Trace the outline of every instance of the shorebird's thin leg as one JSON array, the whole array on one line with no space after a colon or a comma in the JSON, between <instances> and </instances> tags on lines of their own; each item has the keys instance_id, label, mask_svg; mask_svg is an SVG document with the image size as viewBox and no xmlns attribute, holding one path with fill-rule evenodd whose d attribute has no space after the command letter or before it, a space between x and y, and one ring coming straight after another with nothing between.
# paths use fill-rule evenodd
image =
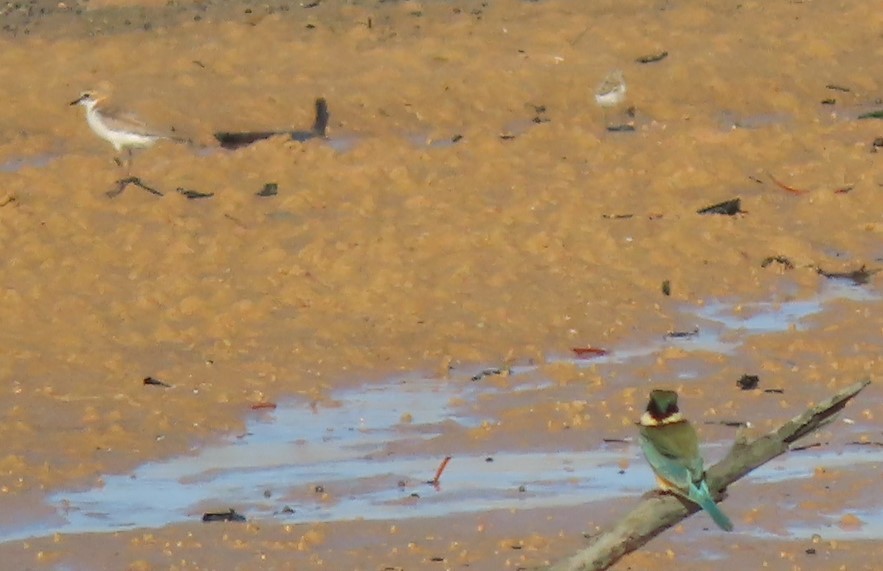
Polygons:
<instances>
[{"instance_id":1,"label":"shorebird's thin leg","mask_svg":"<svg viewBox=\"0 0 883 571\"><path fill-rule=\"evenodd\" d=\"M129 177L131 176L131 170L133 158L132 150L130 146L127 149L126 176Z\"/></svg>"},{"instance_id":2,"label":"shorebird's thin leg","mask_svg":"<svg viewBox=\"0 0 883 571\"><path fill-rule=\"evenodd\" d=\"M116 187L105 194L111 198L115 197L122 193L128 185L132 184L156 196L163 196L162 192L143 183L139 177L131 174L132 170L133 154L131 147L126 148L125 172L125 176L115 182ZM116 159L118 163L119 165L119 159Z\"/></svg>"}]
</instances>

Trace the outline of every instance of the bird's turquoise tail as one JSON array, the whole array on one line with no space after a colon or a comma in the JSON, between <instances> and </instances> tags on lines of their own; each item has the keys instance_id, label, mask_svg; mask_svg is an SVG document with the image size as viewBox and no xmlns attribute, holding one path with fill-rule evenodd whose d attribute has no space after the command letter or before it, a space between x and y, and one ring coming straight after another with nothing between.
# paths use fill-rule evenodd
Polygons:
<instances>
[{"instance_id":1,"label":"bird's turquoise tail","mask_svg":"<svg viewBox=\"0 0 883 571\"><path fill-rule=\"evenodd\" d=\"M732 522L717 506L712 498L704 478L697 489L696 485L691 485L689 491L689 498L696 503L706 511L720 528L728 532L734 529Z\"/></svg>"}]
</instances>

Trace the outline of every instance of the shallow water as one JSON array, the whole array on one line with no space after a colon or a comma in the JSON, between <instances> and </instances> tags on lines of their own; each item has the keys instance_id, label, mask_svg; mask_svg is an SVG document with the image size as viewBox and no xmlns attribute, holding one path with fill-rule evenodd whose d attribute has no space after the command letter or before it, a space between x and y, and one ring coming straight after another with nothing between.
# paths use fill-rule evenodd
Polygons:
<instances>
[{"instance_id":1,"label":"shallow water","mask_svg":"<svg viewBox=\"0 0 883 571\"><path fill-rule=\"evenodd\" d=\"M543 452L500 451L489 457L451 449L452 458L436 489L429 483L439 463L440 457L386 454L387 447L401 441L434 438L453 422L468 426L480 422L449 407L426 406L442 397L467 398L477 385L457 386L445 383L443 393L434 380L417 380L338 394L339 408L311 410L308 403L292 402L250 421L248 434L186 456L145 464L130 474L105 476L101 488L54 493L46 500L65 521L61 523L2 529L0 538L4 541L62 533L109 533L114 531L158 527L200 518L202 513L232 508L251 519L271 519L291 523L352 520L406 520L512 508L523 510L540 507L568 506L639 495L652 486L652 473L642 461L636 444L620 443L589 451L563 450ZM815 467L871 469L883 461L883 448L858 447L845 451L797 452L781 457L756 470L740 484L790 482L813 477ZM867 507L861 518L873 525L862 527L857 535L842 529L837 537L880 538L880 509ZM795 537L827 530L797 525L788 529ZM765 536L765 531L742 526L739 532ZM402 425L401 414L413 415L416 422ZM712 443L705 450L721 448L724 443ZM630 467L624 470L619 466L626 459Z\"/></svg>"},{"instance_id":2,"label":"shallow water","mask_svg":"<svg viewBox=\"0 0 883 571\"><path fill-rule=\"evenodd\" d=\"M414 377L334 392L330 401L317 403L295 399L280 403L275 410L251 412L245 433L177 458L144 464L129 474L103 476L100 488L53 493L45 501L60 517L0 529L0 540L9 541L60 533L99 533L164 526L199 519L203 513L233 509L251 519L296 523L357 520L398 520L435 517L494 510L565 506L640 495L652 485L653 477L634 442L611 442L589 450L566 449L520 450L515 446L486 455L469 450L467 438L446 451L452 458L436 487L430 483L442 457L412 452L445 433L472 429L495 418L482 412L480 400L552 386L546 379L534 378L522 386L496 386L488 382ZM696 311L702 334L683 340L661 339L658 344L638 349L614 350L590 361L624 367L632 359L647 356L674 342L688 350L728 352L755 335L784 331L825 310L827 302L839 299L870 300L872 292L832 281L816 300L741 305L737 316L732 304L712 303ZM741 485L791 483L813 477L816 467L869 469L883 460L883 447L856 447L842 451L819 449L787 454L754 471ZM857 534L841 529L837 537L880 538L883 525L870 507L861 514L866 524ZM705 448L705 455L721 455L725 442L710 442ZM787 532L802 537L815 529L795 524ZM765 535L762 529L744 525L738 533ZM511 369L511 375L524 375L537 367L522 366ZM571 362L584 365L589 361L576 359Z\"/></svg>"}]
</instances>

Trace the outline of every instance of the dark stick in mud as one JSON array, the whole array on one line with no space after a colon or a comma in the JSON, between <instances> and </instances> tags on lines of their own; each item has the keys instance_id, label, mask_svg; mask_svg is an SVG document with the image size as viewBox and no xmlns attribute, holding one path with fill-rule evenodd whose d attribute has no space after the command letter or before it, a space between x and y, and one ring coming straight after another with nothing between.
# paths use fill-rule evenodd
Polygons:
<instances>
[{"instance_id":1,"label":"dark stick in mud","mask_svg":"<svg viewBox=\"0 0 883 571\"><path fill-rule=\"evenodd\" d=\"M116 188L110 191L106 192L106 196L113 198L122 193L128 185L133 185L156 196L163 196L163 193L143 183L139 177L135 176L129 176L115 182Z\"/></svg>"}]
</instances>

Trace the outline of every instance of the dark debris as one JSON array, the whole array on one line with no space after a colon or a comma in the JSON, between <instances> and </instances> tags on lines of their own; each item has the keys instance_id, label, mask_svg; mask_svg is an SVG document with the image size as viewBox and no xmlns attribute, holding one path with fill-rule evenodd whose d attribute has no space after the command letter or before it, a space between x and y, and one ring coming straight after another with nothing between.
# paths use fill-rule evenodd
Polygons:
<instances>
[{"instance_id":1,"label":"dark debris","mask_svg":"<svg viewBox=\"0 0 883 571\"><path fill-rule=\"evenodd\" d=\"M710 420L703 423L709 425L718 425L735 428L745 427L748 426L748 422L742 421L725 420L717 421Z\"/></svg>"},{"instance_id":2,"label":"dark debris","mask_svg":"<svg viewBox=\"0 0 883 571\"><path fill-rule=\"evenodd\" d=\"M736 381L737 386L744 391L756 389L759 385L760 381L759 376L753 375L743 374L741 378Z\"/></svg>"},{"instance_id":3,"label":"dark debris","mask_svg":"<svg viewBox=\"0 0 883 571\"><path fill-rule=\"evenodd\" d=\"M275 136L288 136L292 141L305 142L312 139L322 139L326 137L327 127L330 117L326 100L320 97L315 99L315 114L313 126L308 130L298 130L280 129L264 131L247 131L243 132L225 131L216 132L214 136L223 149L235 150Z\"/></svg>"},{"instance_id":4,"label":"dark debris","mask_svg":"<svg viewBox=\"0 0 883 571\"><path fill-rule=\"evenodd\" d=\"M869 283L872 276L880 271L880 269L869 269L863 264L859 269L851 271L841 272L828 272L819 267L816 268L818 274L829 279L835 279L849 281L854 285L865 285Z\"/></svg>"},{"instance_id":5,"label":"dark debris","mask_svg":"<svg viewBox=\"0 0 883 571\"><path fill-rule=\"evenodd\" d=\"M205 193L198 191L181 187L179 187L175 190L189 200L207 198L214 196L214 193Z\"/></svg>"},{"instance_id":6,"label":"dark debris","mask_svg":"<svg viewBox=\"0 0 883 571\"><path fill-rule=\"evenodd\" d=\"M859 115L857 118L861 120L866 119L883 119L883 110L879 110Z\"/></svg>"},{"instance_id":7,"label":"dark debris","mask_svg":"<svg viewBox=\"0 0 883 571\"><path fill-rule=\"evenodd\" d=\"M234 509L230 508L227 512L208 512L203 514L202 519L203 522L247 522L246 517L236 512Z\"/></svg>"},{"instance_id":8,"label":"dark debris","mask_svg":"<svg viewBox=\"0 0 883 571\"><path fill-rule=\"evenodd\" d=\"M712 214L732 216L741 213L747 212L741 209L741 198L735 198L722 202L697 210L697 213L701 215L707 215Z\"/></svg>"},{"instance_id":9,"label":"dark debris","mask_svg":"<svg viewBox=\"0 0 883 571\"><path fill-rule=\"evenodd\" d=\"M803 451L815 448L823 447L823 443L814 443L806 445L795 447L788 449L793 452Z\"/></svg>"},{"instance_id":10,"label":"dark debris","mask_svg":"<svg viewBox=\"0 0 883 571\"><path fill-rule=\"evenodd\" d=\"M143 385L148 386L155 386L165 388L171 388L172 385L150 376L143 378Z\"/></svg>"},{"instance_id":11,"label":"dark debris","mask_svg":"<svg viewBox=\"0 0 883 571\"><path fill-rule=\"evenodd\" d=\"M664 51L654 54L647 55L636 58L635 62L642 64L656 63L664 59L669 55L667 51Z\"/></svg>"},{"instance_id":12,"label":"dark debris","mask_svg":"<svg viewBox=\"0 0 883 571\"><path fill-rule=\"evenodd\" d=\"M472 376L470 380L474 382L478 381L490 376L503 375L511 375L512 371L508 368L503 369L499 368L489 368L481 371L475 375Z\"/></svg>"},{"instance_id":13,"label":"dark debris","mask_svg":"<svg viewBox=\"0 0 883 571\"><path fill-rule=\"evenodd\" d=\"M278 194L278 184L274 182L265 183L262 189L256 193L256 196L262 197L266 197L275 196Z\"/></svg>"},{"instance_id":14,"label":"dark debris","mask_svg":"<svg viewBox=\"0 0 883 571\"><path fill-rule=\"evenodd\" d=\"M791 270L795 268L795 265L787 257L780 255L770 256L764 259L761 263L761 268L765 268L769 266L774 263L780 264L787 270Z\"/></svg>"},{"instance_id":15,"label":"dark debris","mask_svg":"<svg viewBox=\"0 0 883 571\"><path fill-rule=\"evenodd\" d=\"M118 186L105 194L110 198L114 198L123 192L129 185L133 185L156 196L163 196L163 193L154 188L149 186L142 182L140 178L135 176L129 176L114 182Z\"/></svg>"},{"instance_id":16,"label":"dark debris","mask_svg":"<svg viewBox=\"0 0 883 571\"><path fill-rule=\"evenodd\" d=\"M664 336L665 339L681 339L693 337L699 335L700 331L698 327L697 327L692 330L686 331L671 331L667 332Z\"/></svg>"}]
</instances>

